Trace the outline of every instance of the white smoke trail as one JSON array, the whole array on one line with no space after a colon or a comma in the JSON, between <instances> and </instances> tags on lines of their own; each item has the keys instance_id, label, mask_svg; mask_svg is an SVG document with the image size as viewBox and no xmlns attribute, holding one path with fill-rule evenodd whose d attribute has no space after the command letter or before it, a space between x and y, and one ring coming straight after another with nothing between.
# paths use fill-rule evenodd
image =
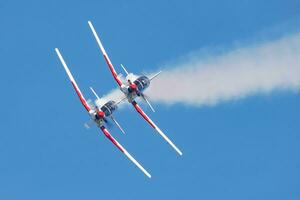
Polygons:
<instances>
[{"instance_id":1,"label":"white smoke trail","mask_svg":"<svg viewBox=\"0 0 300 200\"><path fill-rule=\"evenodd\" d=\"M195 54L187 58L186 61L180 64L167 66L161 75L152 81L147 93L153 102L168 104L180 103L198 106L205 105L213 105L225 101L240 99L253 94L263 94L279 90L287 90L298 91L300 88L300 34L294 34L275 41L262 43L246 47L236 49L221 55L212 55L208 58L203 59L200 55Z\"/></svg>"},{"instance_id":2,"label":"white smoke trail","mask_svg":"<svg viewBox=\"0 0 300 200\"><path fill-rule=\"evenodd\" d=\"M96 99L95 102L98 107L100 107L104 105L106 103L111 100L115 101L117 103L121 101L123 98L124 100L125 95L118 89L120 88L117 88L112 90L107 94L105 95L100 97L100 99ZM123 103L126 101L123 101L122 104L123 106ZM121 105L121 103L118 104Z\"/></svg>"}]
</instances>

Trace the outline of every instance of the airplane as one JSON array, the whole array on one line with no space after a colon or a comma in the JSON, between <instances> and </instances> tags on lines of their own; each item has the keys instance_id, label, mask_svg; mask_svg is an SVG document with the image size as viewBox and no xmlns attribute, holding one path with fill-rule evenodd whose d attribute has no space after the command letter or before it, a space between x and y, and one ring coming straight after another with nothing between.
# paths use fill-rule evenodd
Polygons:
<instances>
[{"instance_id":1,"label":"airplane","mask_svg":"<svg viewBox=\"0 0 300 200\"><path fill-rule=\"evenodd\" d=\"M148 171L144 169L144 167L137 162L128 152L110 133L106 128L105 126L104 126L107 121L106 117L112 117L112 113L117 109L117 103L113 101L109 101L102 106L103 107L98 106L95 106L90 103L85 99L76 82L68 67L61 54L58 48L54 48L72 84L74 89L80 100L82 104L89 114L91 118L101 130L108 139L130 160L148 177L151 178L151 176L148 172ZM92 92L96 95L98 101L99 100L100 100L99 96L95 93L95 91L91 88ZM97 104L97 100L95 103Z\"/></svg>"},{"instance_id":2,"label":"airplane","mask_svg":"<svg viewBox=\"0 0 300 200\"><path fill-rule=\"evenodd\" d=\"M151 80L152 80L158 76L161 72L161 71L153 75L149 78L146 75L138 76L128 72L122 64L121 65L126 74L126 78L127 82L121 79L121 75L118 75L104 48L102 43L91 21L88 21L89 27L90 27L99 47L110 70L114 78L118 85L120 90L124 93L129 103L133 105L135 109L150 125L153 128L172 146L179 155L182 155L182 153L177 147L161 130L146 114L137 103L135 99L140 96L149 106L154 113L154 110L147 98L143 93L144 90L149 87Z\"/></svg>"}]
</instances>

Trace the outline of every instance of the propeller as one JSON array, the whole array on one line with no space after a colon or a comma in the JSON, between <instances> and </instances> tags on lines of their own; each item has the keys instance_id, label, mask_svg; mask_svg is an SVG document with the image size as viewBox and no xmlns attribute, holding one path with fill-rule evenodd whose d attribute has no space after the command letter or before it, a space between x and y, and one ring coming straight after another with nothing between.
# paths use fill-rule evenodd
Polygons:
<instances>
[{"instance_id":1,"label":"propeller","mask_svg":"<svg viewBox=\"0 0 300 200\"><path fill-rule=\"evenodd\" d=\"M125 134L125 132L120 125L113 116L112 114L110 117L111 119L119 129L120 129L123 134Z\"/></svg>"},{"instance_id":2,"label":"propeller","mask_svg":"<svg viewBox=\"0 0 300 200\"><path fill-rule=\"evenodd\" d=\"M154 108L152 106L149 101L147 96L145 94L141 93L141 96L143 99L149 106L153 113L154 112L155 112Z\"/></svg>"},{"instance_id":3,"label":"propeller","mask_svg":"<svg viewBox=\"0 0 300 200\"><path fill-rule=\"evenodd\" d=\"M113 127L113 123L109 120L108 121L107 117L104 117L103 119L105 123L106 123L108 128L112 128Z\"/></svg>"},{"instance_id":4,"label":"propeller","mask_svg":"<svg viewBox=\"0 0 300 200\"><path fill-rule=\"evenodd\" d=\"M128 72L122 63L121 66L125 72L126 73L126 77L128 84L129 82L129 87L128 89L131 93L131 91L135 91L137 95L142 97L142 98L148 105L152 111L153 112L155 112L154 108L152 106L149 101L147 96L141 92L139 90L138 92L137 85L131 80L135 77L134 76L132 73L128 73ZM158 76L161 72L161 71L153 75L150 79L151 80ZM145 76L144 73L143 76Z\"/></svg>"},{"instance_id":5,"label":"propeller","mask_svg":"<svg viewBox=\"0 0 300 200\"><path fill-rule=\"evenodd\" d=\"M94 122L95 121L91 120L85 123L84 124L84 125L86 129L90 129L91 125L92 126Z\"/></svg>"}]
</instances>

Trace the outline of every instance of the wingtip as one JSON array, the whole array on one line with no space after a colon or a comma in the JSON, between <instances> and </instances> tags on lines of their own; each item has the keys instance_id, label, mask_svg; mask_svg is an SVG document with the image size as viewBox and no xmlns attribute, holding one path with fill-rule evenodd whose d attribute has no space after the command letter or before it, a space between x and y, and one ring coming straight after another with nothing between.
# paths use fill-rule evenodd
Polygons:
<instances>
[{"instance_id":1,"label":"wingtip","mask_svg":"<svg viewBox=\"0 0 300 200\"><path fill-rule=\"evenodd\" d=\"M91 29L93 29L93 26L91 21L88 21L88 24Z\"/></svg>"},{"instance_id":2,"label":"wingtip","mask_svg":"<svg viewBox=\"0 0 300 200\"><path fill-rule=\"evenodd\" d=\"M144 173L150 180L152 178L151 174L147 171L145 171Z\"/></svg>"},{"instance_id":3,"label":"wingtip","mask_svg":"<svg viewBox=\"0 0 300 200\"><path fill-rule=\"evenodd\" d=\"M182 151L178 149L179 148L175 146L176 148L174 148L179 155L182 156L183 155Z\"/></svg>"},{"instance_id":4,"label":"wingtip","mask_svg":"<svg viewBox=\"0 0 300 200\"><path fill-rule=\"evenodd\" d=\"M151 174L149 172L145 170L146 171L143 171L146 176L150 179L152 178Z\"/></svg>"}]
</instances>

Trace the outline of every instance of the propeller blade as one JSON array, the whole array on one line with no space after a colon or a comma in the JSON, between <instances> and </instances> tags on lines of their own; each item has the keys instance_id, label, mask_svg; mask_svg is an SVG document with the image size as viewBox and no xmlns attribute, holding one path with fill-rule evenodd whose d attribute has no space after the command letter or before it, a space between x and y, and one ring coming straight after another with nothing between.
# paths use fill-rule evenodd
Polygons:
<instances>
[{"instance_id":1,"label":"propeller blade","mask_svg":"<svg viewBox=\"0 0 300 200\"><path fill-rule=\"evenodd\" d=\"M121 66L125 72L127 76L129 74L125 67L124 67L122 63Z\"/></svg>"},{"instance_id":2,"label":"propeller blade","mask_svg":"<svg viewBox=\"0 0 300 200\"><path fill-rule=\"evenodd\" d=\"M93 88L91 86L90 89L94 95L95 95L98 100L100 100L99 96L97 94Z\"/></svg>"},{"instance_id":3,"label":"propeller blade","mask_svg":"<svg viewBox=\"0 0 300 200\"><path fill-rule=\"evenodd\" d=\"M150 77L150 81L157 77L162 71L159 71L159 72Z\"/></svg>"},{"instance_id":4,"label":"propeller blade","mask_svg":"<svg viewBox=\"0 0 300 200\"><path fill-rule=\"evenodd\" d=\"M108 118L103 118L104 122L107 124L108 128L112 128L113 126L113 124L108 120L106 119Z\"/></svg>"},{"instance_id":5,"label":"propeller blade","mask_svg":"<svg viewBox=\"0 0 300 200\"><path fill-rule=\"evenodd\" d=\"M149 106L153 113L154 112L155 112L154 108L152 106L146 96L142 93L141 94L141 95L143 99Z\"/></svg>"},{"instance_id":6,"label":"propeller blade","mask_svg":"<svg viewBox=\"0 0 300 200\"><path fill-rule=\"evenodd\" d=\"M119 128L124 135L125 133L121 126L120 125L113 116L112 114L110 117L111 119L117 126Z\"/></svg>"}]
</instances>

